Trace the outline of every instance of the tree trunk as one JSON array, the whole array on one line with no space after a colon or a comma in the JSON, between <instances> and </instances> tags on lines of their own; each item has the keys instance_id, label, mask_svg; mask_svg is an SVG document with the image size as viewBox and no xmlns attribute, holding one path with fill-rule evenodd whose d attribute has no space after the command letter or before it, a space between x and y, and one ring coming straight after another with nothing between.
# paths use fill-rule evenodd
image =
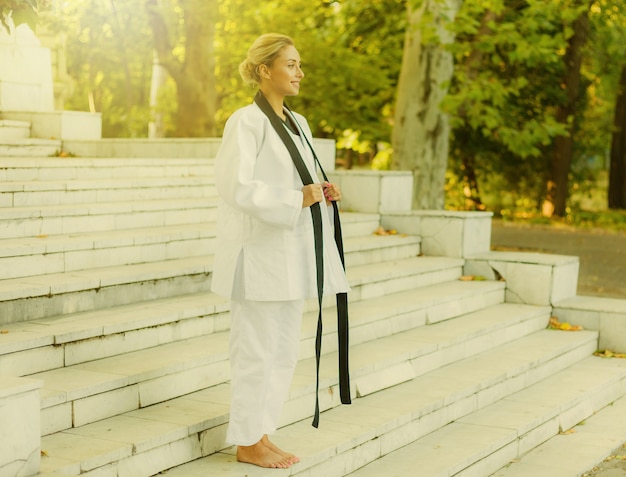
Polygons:
<instances>
[{"instance_id":1,"label":"tree trunk","mask_svg":"<svg viewBox=\"0 0 626 477\"><path fill-rule=\"evenodd\" d=\"M556 136L554 143L554 152L550 176L546 185L546 196L542 208L542 214L549 217L555 215L560 217L565 216L568 193L569 174L574 152L574 119L578 102L581 75L582 49L587 39L589 22L588 14L590 3L587 7L575 21L572 25L574 32L568 42L568 46L564 56L565 72L562 82L563 86L566 91L566 101L557 108L556 117L558 122L567 125L568 134L564 136Z\"/></svg>"},{"instance_id":2,"label":"tree trunk","mask_svg":"<svg viewBox=\"0 0 626 477\"><path fill-rule=\"evenodd\" d=\"M618 88L615 105L614 122L610 155L609 187L608 188L608 207L611 209L626 209L626 64L622 65L620 81Z\"/></svg>"},{"instance_id":3,"label":"tree trunk","mask_svg":"<svg viewBox=\"0 0 626 477\"><path fill-rule=\"evenodd\" d=\"M480 190L475 165L475 155L471 153L467 154L461 150L462 167L463 173L463 183L464 181L463 191L466 201L466 208L472 210L485 210L485 206L482 202L480 195Z\"/></svg>"},{"instance_id":4,"label":"tree trunk","mask_svg":"<svg viewBox=\"0 0 626 477\"><path fill-rule=\"evenodd\" d=\"M125 32L126 30L121 24L114 0L110 0L110 4L114 20L115 30L114 34L118 47L118 54L121 59L121 61L124 71L126 81L125 82L125 89L126 109L129 113L135 102L133 92L132 78L128 56L126 53L128 46L125 37Z\"/></svg>"},{"instance_id":5,"label":"tree trunk","mask_svg":"<svg viewBox=\"0 0 626 477\"><path fill-rule=\"evenodd\" d=\"M159 11L158 0L146 0L155 46L160 62L176 82L178 103L177 118L175 135L181 137L204 137L216 135L215 115L217 108L217 97L215 71L215 54L214 49L215 29L218 13L218 0L178 0L184 16L184 41L185 53L182 61L174 56L167 25Z\"/></svg>"},{"instance_id":6,"label":"tree trunk","mask_svg":"<svg viewBox=\"0 0 626 477\"><path fill-rule=\"evenodd\" d=\"M158 55L155 50L153 57L153 63L151 80L150 97L151 120L148 125L148 138L161 138L165 136L164 131L163 113L158 110L158 99L160 89L165 85L167 78L167 72L159 62Z\"/></svg>"},{"instance_id":7,"label":"tree trunk","mask_svg":"<svg viewBox=\"0 0 626 477\"><path fill-rule=\"evenodd\" d=\"M440 110L440 104L448 90L444 85L451 79L453 71L453 60L451 54L444 47L454 40L453 34L447 29L447 25L452 22L461 4L461 0L424 0L414 9L409 2L408 8L409 22L405 39L402 64L400 73L392 139L393 148L392 169L413 171L414 182L413 201L412 208L417 209L442 209L444 205L444 194L445 174L447 167L449 143L449 124L447 116ZM426 27L434 27L437 40L423 41ZM426 16L432 17L432 21L426 26L424 20Z\"/></svg>"}]
</instances>

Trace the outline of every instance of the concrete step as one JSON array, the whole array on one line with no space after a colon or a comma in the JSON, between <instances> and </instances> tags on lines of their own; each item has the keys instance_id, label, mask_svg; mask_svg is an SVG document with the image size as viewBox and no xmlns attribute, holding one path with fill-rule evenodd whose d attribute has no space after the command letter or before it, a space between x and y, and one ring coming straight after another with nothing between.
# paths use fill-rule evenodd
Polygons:
<instances>
[{"instance_id":1,"label":"concrete step","mask_svg":"<svg viewBox=\"0 0 626 477\"><path fill-rule=\"evenodd\" d=\"M312 388L312 366L296 376L285 414L286 427L277 434L275 441L300 455L302 461L287 471L258 468L244 464L235 464L231 449L223 449L229 397L228 385L224 384L77 428L49 435L42 439L42 476L51 473L108 472L112 475L139 477L153 475L172 466L208 456L167 472L171 477L265 475L313 475L342 476L423 436L565 369L587 356L597 340L597 334L590 332L570 333L542 330L486 352L425 374L385 390L355 400L351 406L337 406L338 398L327 389L328 369L323 370L324 385L320 394L323 410L320 429L316 430L310 427L312 397L306 388ZM623 369L618 376L612 376L609 382L614 383L624 376ZM375 475L394 475L383 472Z\"/></svg>"},{"instance_id":2,"label":"concrete step","mask_svg":"<svg viewBox=\"0 0 626 477\"><path fill-rule=\"evenodd\" d=\"M15 139L24 139L30 137L30 132L31 126L30 122L26 121L20 121L12 120L0 119L0 141L8 139L14 140Z\"/></svg>"},{"instance_id":3,"label":"concrete step","mask_svg":"<svg viewBox=\"0 0 626 477\"><path fill-rule=\"evenodd\" d=\"M213 176L213 159L207 158L200 159L196 158L88 158L64 157L36 158L26 157L0 157L0 181L22 182L35 181L63 181L143 178L188 177Z\"/></svg>"},{"instance_id":4,"label":"concrete step","mask_svg":"<svg viewBox=\"0 0 626 477\"><path fill-rule=\"evenodd\" d=\"M16 139L4 139L0 140L0 157L46 157L58 155L62 148L62 143L60 140L48 139L22 138Z\"/></svg>"},{"instance_id":5,"label":"concrete step","mask_svg":"<svg viewBox=\"0 0 626 477\"><path fill-rule=\"evenodd\" d=\"M153 299L197 293L209 290L213 256L204 256L117 267L107 267L68 273L55 273L46 275L4 280L0 281L0 324L14 323L78 312L93 310L101 310L125 304L148 301Z\"/></svg>"},{"instance_id":6,"label":"concrete step","mask_svg":"<svg viewBox=\"0 0 626 477\"><path fill-rule=\"evenodd\" d=\"M30 375L45 382L42 391L42 433L47 434L82 425L161 402L211 386L227 382L229 378L228 350L228 333L218 332L210 335L190 339ZM480 319L475 318L477 313L464 315L454 319L458 326L442 323L388 336L381 340L352 343L351 372L355 397L360 397L415 378L449 362L451 357L462 359L500 344L543 329L547 320L546 310L516 305L499 305ZM308 404L314 400L314 358L308 349L295 372L292 401L285 411L284 420L292 422L308 417L311 410ZM325 358L320 374L321 394L325 409L337 405L336 400L323 397L337 386L335 352L327 353L330 359ZM306 317L312 327L315 316Z\"/></svg>"},{"instance_id":7,"label":"concrete step","mask_svg":"<svg viewBox=\"0 0 626 477\"><path fill-rule=\"evenodd\" d=\"M100 268L104 263L108 266L119 266L184 258L214 253L216 235L215 224L199 220L199 223L125 229L115 231L93 232L53 235L46 235L30 238L0 239L0 280ZM420 253L420 238L411 236L382 236L371 235L362 237L347 237L344 246L346 265L350 267L363 264L414 257Z\"/></svg>"},{"instance_id":8,"label":"concrete step","mask_svg":"<svg viewBox=\"0 0 626 477\"><path fill-rule=\"evenodd\" d=\"M622 414L610 412L617 420L608 423L605 417L602 427L588 428L583 421L626 393L626 366L613 365L594 357L589 357L579 363L541 382L461 418L450 424L403 447L348 475L353 477L408 476L418 466L423 475L435 477L452 476L485 477L509 462L514 461L508 468L495 473L494 476L570 477L580 475L591 468L602 454L607 455L625 439L626 407L621 404ZM554 452L556 443L563 444L567 442L569 446L559 445L560 455ZM608 429L609 435L599 434L600 429ZM580 430L584 433L579 436L572 435Z\"/></svg>"},{"instance_id":9,"label":"concrete step","mask_svg":"<svg viewBox=\"0 0 626 477\"><path fill-rule=\"evenodd\" d=\"M140 227L149 227L207 223L216 222L218 197L200 197L196 198L152 200L125 202L71 204L65 205L42 205L16 208L10 207L0 208L0 239L33 237L90 232L116 231Z\"/></svg>"},{"instance_id":10,"label":"concrete step","mask_svg":"<svg viewBox=\"0 0 626 477\"><path fill-rule=\"evenodd\" d=\"M175 225L114 231L42 236L34 238L8 239L0 240L0 280L60 273L68 273L99 268L104 264L108 266L120 266L202 256L214 252L215 230L214 224L206 224L202 226L192 225Z\"/></svg>"},{"instance_id":11,"label":"concrete step","mask_svg":"<svg viewBox=\"0 0 626 477\"><path fill-rule=\"evenodd\" d=\"M22 376L102 358L229 329L228 315L229 301L208 292L193 294L78 313L67 314L3 325L0 337L0 374ZM400 292L360 302L350 298L351 329L351 344L360 343L473 312L502 303L504 296L503 282L469 282L453 281ZM308 311L303 322L301 357L311 357L316 330L317 304L312 299L307 305ZM330 305L325 309L324 352L336 351L336 320L333 320L334 308Z\"/></svg>"},{"instance_id":12,"label":"concrete step","mask_svg":"<svg viewBox=\"0 0 626 477\"><path fill-rule=\"evenodd\" d=\"M623 396L577 424L573 427L552 437L520 457L512 461L503 468L494 473L491 477L524 477L532 475L534 477L559 477L582 476L598 465L608 456L626 442L626 397ZM612 474L607 473L606 476L613 475L617 477L622 471L615 469ZM614 362L611 365L624 367L624 363Z\"/></svg>"},{"instance_id":13,"label":"concrete step","mask_svg":"<svg viewBox=\"0 0 626 477\"><path fill-rule=\"evenodd\" d=\"M162 226L185 224L215 222L217 218L217 196L207 197L176 199L159 199L125 202L68 204L64 205L43 205L0 208L0 239L13 238L36 237L44 235L73 234L85 232L113 231L139 227ZM363 214L343 212L341 215L343 238L366 236L371 235L378 226L379 214Z\"/></svg>"},{"instance_id":14,"label":"concrete step","mask_svg":"<svg viewBox=\"0 0 626 477\"><path fill-rule=\"evenodd\" d=\"M125 202L136 201L207 197L214 197L216 193L214 180L207 177L184 177L158 178L144 178L62 181L21 181L0 182L0 207L20 207L115 202Z\"/></svg>"},{"instance_id":15,"label":"concrete step","mask_svg":"<svg viewBox=\"0 0 626 477\"><path fill-rule=\"evenodd\" d=\"M55 273L0 281L0 324L14 323L69 313L103 309L115 306L206 291L210 288L210 279L213 257L205 255L194 257L122 266L89 269L66 273ZM351 300L359 300L457 279L462 273L463 259L439 257L416 257L383 263L363 265L349 268L347 272L352 288ZM329 306L333 301L332 297L326 297L325 302Z\"/></svg>"},{"instance_id":16,"label":"concrete step","mask_svg":"<svg viewBox=\"0 0 626 477\"><path fill-rule=\"evenodd\" d=\"M229 329L229 301L211 293L199 293L185 296L132 304L101 310L63 315L2 326L4 333L0 338L0 373L21 376L86 362L185 339L197 337ZM503 282L468 282L454 281L402 292L361 302L350 301L351 327L351 344L358 344L478 310L502 303L504 296ZM316 329L317 309L312 309L303 317L301 357L312 357ZM324 353L336 351L336 320L331 319L335 311L333 307L324 309L324 315L327 319L324 328Z\"/></svg>"},{"instance_id":17,"label":"concrete step","mask_svg":"<svg viewBox=\"0 0 626 477\"><path fill-rule=\"evenodd\" d=\"M344 238L371 235L378 227L380 223L380 214L371 214L351 212L344 211L340 211L340 215L342 227L342 234Z\"/></svg>"},{"instance_id":18,"label":"concrete step","mask_svg":"<svg viewBox=\"0 0 626 477\"><path fill-rule=\"evenodd\" d=\"M344 238L344 252L346 268L348 269L356 266L415 257L420 254L420 248L421 238L416 236L401 235L389 236L369 235L357 237L352 236ZM349 223L345 225L349 228Z\"/></svg>"}]
</instances>

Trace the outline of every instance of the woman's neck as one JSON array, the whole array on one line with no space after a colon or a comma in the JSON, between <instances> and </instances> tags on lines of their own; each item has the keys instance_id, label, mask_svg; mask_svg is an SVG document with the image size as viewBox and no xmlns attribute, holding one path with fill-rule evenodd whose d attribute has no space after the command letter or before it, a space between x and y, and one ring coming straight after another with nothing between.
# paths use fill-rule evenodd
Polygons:
<instances>
[{"instance_id":1,"label":"woman's neck","mask_svg":"<svg viewBox=\"0 0 626 477\"><path fill-rule=\"evenodd\" d=\"M286 116L284 112L284 96L268 93L262 90L261 92L267 100L276 114L282 119L286 119Z\"/></svg>"}]
</instances>

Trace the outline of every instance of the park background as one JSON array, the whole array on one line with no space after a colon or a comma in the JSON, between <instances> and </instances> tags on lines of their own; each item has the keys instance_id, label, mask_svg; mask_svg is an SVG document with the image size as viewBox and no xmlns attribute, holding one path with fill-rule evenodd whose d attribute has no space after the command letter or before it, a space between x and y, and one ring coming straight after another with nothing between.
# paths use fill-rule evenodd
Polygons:
<instances>
[{"instance_id":1,"label":"park background","mask_svg":"<svg viewBox=\"0 0 626 477\"><path fill-rule=\"evenodd\" d=\"M53 469L94 469L93 475L150 475L183 463L177 474L189 477L187 465L212 468L232 462L221 433L227 419L224 394L178 428L183 434L146 430L153 403L170 412L163 421L182 417L173 401L227 384L227 373L222 372L227 312L206 298L211 256L186 255L205 248L211 236L207 203L187 217L167 193L170 184L146 172L147 168L166 171L182 194L196 186L209 195L210 147L188 159L182 144L217 146L226 118L255 94L238 78L237 67L253 38L269 30L293 35L302 53L306 75L304 92L290 104L308 117L318 138L337 154L338 177L414 178L413 208L430 210L396 211L377 207L374 227L368 214L343 214L352 220L353 269L367 269L373 278L360 284L361 308L375 310L355 334L360 352L358 398L421 379L434 363L459 360L458 374L447 381L464 389L467 376L490 396L480 405L451 413L465 394L441 389L444 407L424 415L412 389L406 395L414 418L408 427L378 426L375 440L368 428L347 446L344 439L311 452L305 471L338 465L335 476L372 464L380 468L397 461L394 448L378 462L383 433L399 446L417 444L425 415L444 431L465 413L482 412L500 395L519 397L513 386L539 384L526 405L540 404L539 419L523 420L488 466L514 472L525 447L541 453L557 439L564 447L550 453L548 467L589 469L623 442L626 378L623 356L624 301L575 293L578 258L585 278L585 259L578 242L588 236L599 255L591 260L600 267L592 291L624 297L623 269L624 243L624 16L620 2L408 1L267 2L134 0L70 1L0 0L0 19L12 42L28 22L53 54L55 117L99 126L85 142L111 146L132 143L146 155L77 152L77 137L90 128L41 134L40 118L3 108L0 125L27 129L31 134L8 144L7 150L50 143L51 152L6 158L7 221L1 270L10 276L3 282L1 372L4 439L19 446L7 459L0 455L0 477L18 466L49 475ZM0 68L2 100L19 106L19 88L38 79L36 74L21 74L12 45ZM512 231L516 240L528 230L560 232L538 238L533 249L558 255L519 253L519 243L489 251L493 211L495 229ZM134 206L135 176L95 182L95 174L135 174L159 192L161 212L140 225L136 218L156 208L151 200ZM416 364L406 360L423 346L413 333L449 329L451 336L436 340L436 354ZM421 272L435 262L455 263L453 280L425 291ZM467 293L480 287L498 290L499 303L460 316L432 318L431 310L473 311L490 293ZM401 317L403 332L393 328L398 303L411 314L427 305L431 329ZM456 442L425 451L452 476ZM604 421L601 440L593 431L576 447L560 438L594 429L583 419L599 417ZM77 376L102 365L111 372L110 391ZM85 173L101 193L115 181L117 188L91 204L75 187L84 188ZM96 440L129 452L93 456L93 427L102 429ZM156 243L193 242L144 254L146 235ZM92 230L112 208L126 219ZM158 391L153 395L116 377L127 374ZM484 466L485 447L476 441L472 467ZM81 219L70 218L68 207L49 204L51 198L68 200ZM290 426L309 413L295 400ZM53 233L26 232L60 218ZM44 287L36 284L43 259L59 260L41 275ZM464 451L491 427L491 423L462 443ZM160 227L169 212L187 223ZM400 374L379 367L381 362L402 364ZM542 307L541 314L519 315L513 310ZM409 170L405 172L361 173L368 168ZM379 254L382 244L393 242L394 255ZM175 350L196 346L197 360ZM154 138L145 140L100 140L101 124L104 138ZM172 363L184 363L184 372L171 374ZM43 382L47 405L42 407L38 394ZM503 378L492 386L484 371ZM73 432L90 434L78 446ZM180 161L182 178L168 168ZM377 195L363 186L363 201ZM477 352L484 359L468 373ZM554 396L553 408L543 409L548 396ZM611 289L607 270L621 288ZM38 39L25 38L41 54ZM393 360L369 351L382 348ZM118 443L109 433L114 428L122 437ZM34 341L23 327L42 335ZM323 395L333 399L332 381ZM218 418L206 421L208 407ZM548 423L549 432L534 433ZM209 335L217 346L205 346Z\"/></svg>"},{"instance_id":2,"label":"park background","mask_svg":"<svg viewBox=\"0 0 626 477\"><path fill-rule=\"evenodd\" d=\"M415 183L413 206L419 209L438 208L493 211L496 217L552 224L570 224L626 231L626 97L626 17L621 0L288 0L255 2L243 0L0 0L0 12L11 12L15 23L29 23L53 53L56 109L102 112L102 137L219 137L231 112L251 101L254 91L242 83L237 68L251 42L261 33L273 31L291 35L299 47L306 76L300 96L290 100L290 106L306 115L316 136L335 139L337 148L337 168L412 169Z\"/></svg>"}]
</instances>

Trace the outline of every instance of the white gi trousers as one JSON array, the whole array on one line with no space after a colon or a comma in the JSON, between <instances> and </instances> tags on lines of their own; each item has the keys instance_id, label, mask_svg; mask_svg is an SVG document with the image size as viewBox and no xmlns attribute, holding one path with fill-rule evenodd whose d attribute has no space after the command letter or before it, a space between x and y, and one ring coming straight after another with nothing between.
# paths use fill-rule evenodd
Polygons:
<instances>
[{"instance_id":1,"label":"white gi trousers","mask_svg":"<svg viewBox=\"0 0 626 477\"><path fill-rule=\"evenodd\" d=\"M231 397L230 416L226 439L228 444L246 446L254 444L260 440L264 434L272 434L277 428L282 408L288 397L293 375L298 359L300 344L300 334L304 300L284 301L253 301L243 298L243 287L241 281L241 256L235 278L233 295L231 301L230 357L231 379Z\"/></svg>"}]
</instances>

